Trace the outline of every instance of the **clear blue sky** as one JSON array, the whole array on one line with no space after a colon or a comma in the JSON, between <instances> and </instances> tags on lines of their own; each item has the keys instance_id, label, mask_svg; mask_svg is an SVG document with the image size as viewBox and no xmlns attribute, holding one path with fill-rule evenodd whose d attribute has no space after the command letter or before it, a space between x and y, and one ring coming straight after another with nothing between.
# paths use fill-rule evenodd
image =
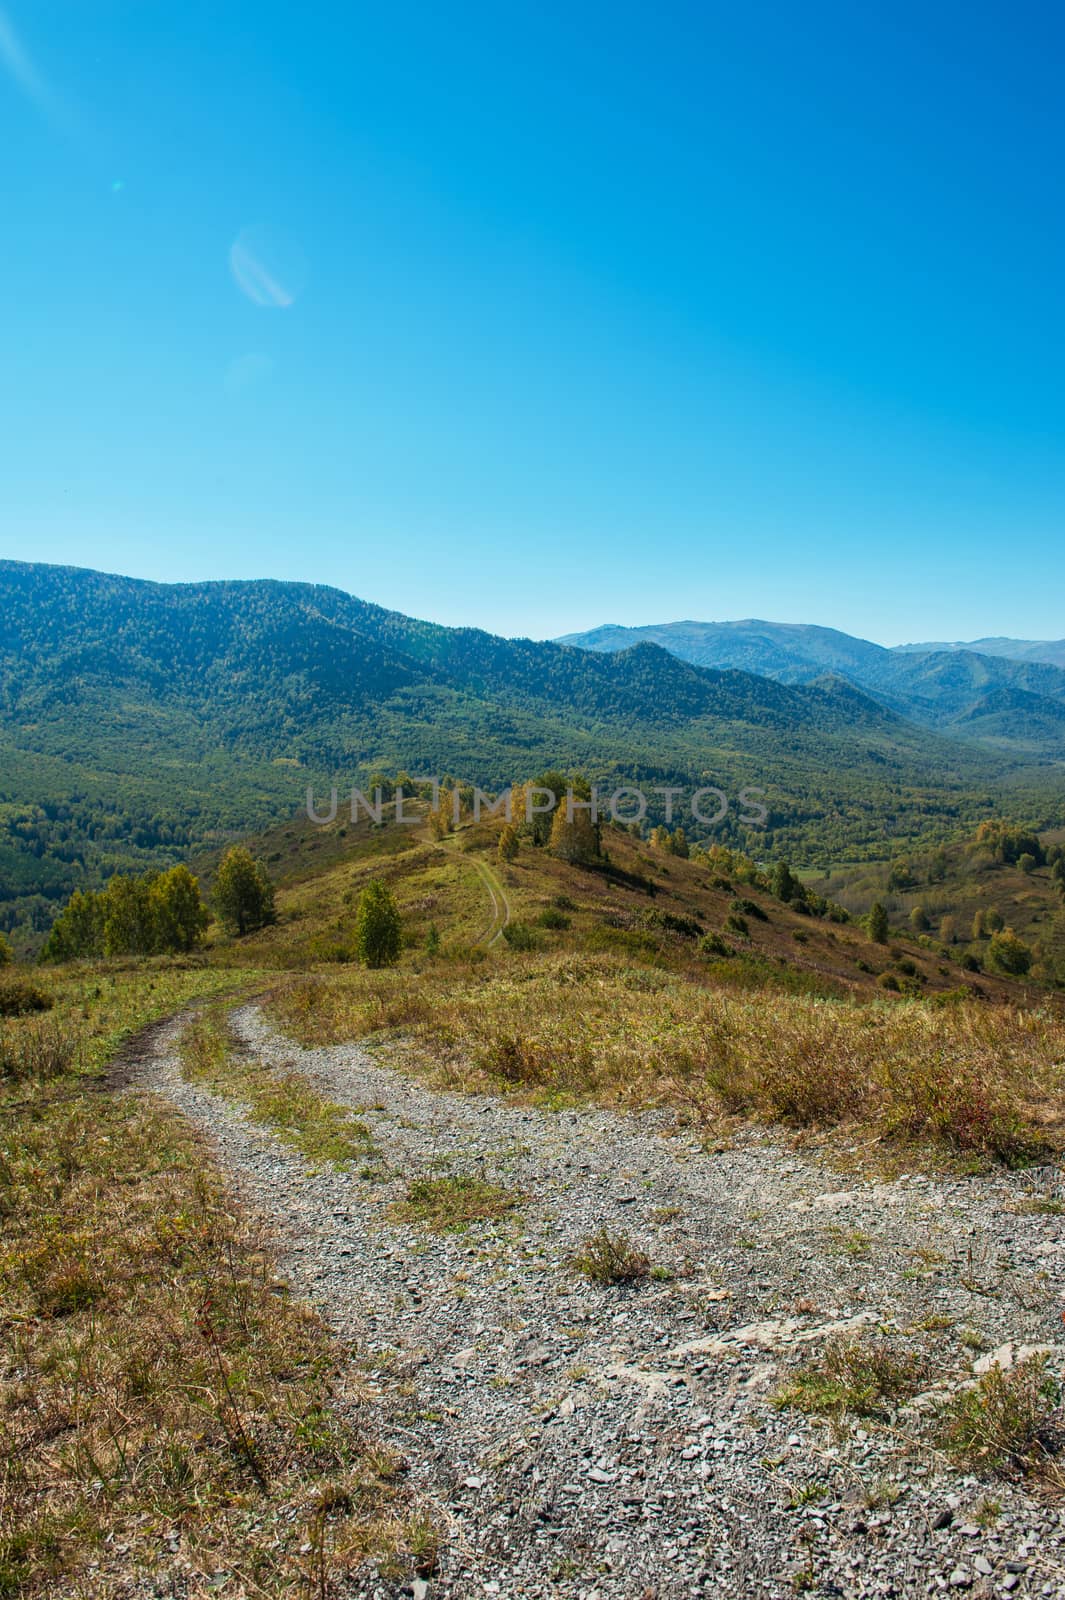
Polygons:
<instances>
[{"instance_id":1,"label":"clear blue sky","mask_svg":"<svg viewBox=\"0 0 1065 1600\"><path fill-rule=\"evenodd\" d=\"M325 0L0 0L0 553L168 579L261 575L328 582L412 614L540 637L599 623L758 617L822 622L879 639L1065 634L1065 209L1062 204L1064 18L1055 4L795 4L329 3Z\"/></svg>"}]
</instances>

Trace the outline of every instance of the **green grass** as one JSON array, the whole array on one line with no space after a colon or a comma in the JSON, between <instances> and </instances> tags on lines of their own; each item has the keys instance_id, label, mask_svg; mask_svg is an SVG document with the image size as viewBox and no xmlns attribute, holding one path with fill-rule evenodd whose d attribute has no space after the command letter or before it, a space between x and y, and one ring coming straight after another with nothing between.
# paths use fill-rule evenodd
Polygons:
<instances>
[{"instance_id":1,"label":"green grass","mask_svg":"<svg viewBox=\"0 0 1065 1600\"><path fill-rule=\"evenodd\" d=\"M898 1351L883 1341L867 1341L854 1338L828 1339L821 1357L796 1369L773 1397L776 1405L811 1415L825 1415L838 1419L848 1416L881 1419L888 1415L891 1403L918 1392L928 1372L920 1357L912 1351Z\"/></svg>"},{"instance_id":2,"label":"green grass","mask_svg":"<svg viewBox=\"0 0 1065 1600\"><path fill-rule=\"evenodd\" d=\"M218 1014L195 1019L184 1031L181 1043L183 1074L189 1081L204 1083L211 1091L239 1103L252 1121L267 1128L283 1143L298 1151L312 1167L344 1168L375 1153L369 1130L349 1109L323 1097L305 1076L291 1071L276 1073L234 1050Z\"/></svg>"},{"instance_id":3,"label":"green grass","mask_svg":"<svg viewBox=\"0 0 1065 1600\"><path fill-rule=\"evenodd\" d=\"M390 1214L396 1222L417 1224L435 1232L455 1232L464 1230L473 1222L498 1220L513 1211L522 1201L519 1194L470 1174L456 1174L444 1177L414 1179L408 1184L405 1197L390 1208Z\"/></svg>"}]
</instances>

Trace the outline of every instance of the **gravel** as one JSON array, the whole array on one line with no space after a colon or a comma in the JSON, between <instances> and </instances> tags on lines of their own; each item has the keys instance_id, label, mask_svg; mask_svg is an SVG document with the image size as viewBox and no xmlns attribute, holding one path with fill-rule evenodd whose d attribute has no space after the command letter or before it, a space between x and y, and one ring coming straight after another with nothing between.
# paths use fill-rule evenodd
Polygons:
<instances>
[{"instance_id":1,"label":"gravel","mask_svg":"<svg viewBox=\"0 0 1065 1600\"><path fill-rule=\"evenodd\" d=\"M303 1072L332 1098L356 1108L378 1151L362 1171L314 1171L227 1103L181 1078L176 1049L182 1017L147 1040L131 1082L166 1094L208 1137L237 1191L274 1226L281 1271L371 1366L382 1433L408 1462L411 1487L433 1505L445 1535L439 1568L425 1584L396 1584L367 1569L351 1582L351 1596L498 1597L659 1600L683 1596L1065 1596L1065 1511L1014 1482L982 1483L956 1472L928 1445L926 1416L946 1393L972 1378L975 1359L1004 1345L1048 1347L1054 1371L1062 1371L1065 1235L1060 1216L1015 1210L1034 1194L1060 1193L1057 1170L955 1180L913 1173L884 1182L851 1175L753 1132L712 1154L664 1114L625 1117L594 1109L549 1112L494 1098L435 1093L354 1044L306 1051L274 1032L254 1005L232 1018L240 1044L266 1065ZM780 1382L838 1329L893 1337L929 1355L936 1381L888 1423L852 1422L836 1430L773 1405ZM520 1192L521 1206L504 1219L442 1236L391 1219L388 1208L414 1176L472 1173ZM652 1259L653 1276L638 1285L597 1288L573 1273L569 1257L601 1225L624 1233Z\"/></svg>"}]
</instances>

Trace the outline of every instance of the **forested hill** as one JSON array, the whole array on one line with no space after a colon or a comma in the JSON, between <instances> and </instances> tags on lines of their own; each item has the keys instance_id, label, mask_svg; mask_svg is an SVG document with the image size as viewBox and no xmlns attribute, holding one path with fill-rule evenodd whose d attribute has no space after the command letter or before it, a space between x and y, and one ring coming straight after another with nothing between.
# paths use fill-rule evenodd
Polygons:
<instances>
[{"instance_id":1,"label":"forested hill","mask_svg":"<svg viewBox=\"0 0 1065 1600\"><path fill-rule=\"evenodd\" d=\"M907 839L957 827L1003 804L1007 765L915 728L838 678L791 686L739 670L705 670L646 642L612 655L422 623L323 586L265 581L162 585L75 569L0 561L0 925L42 928L74 882L94 882L117 864L161 862L223 835L254 830L298 808L309 780L365 778L373 769L436 772L499 787L552 765L660 782L712 781L734 796L745 783L767 789L773 825L757 846L820 861L882 849L885 832Z\"/></svg>"}]
</instances>

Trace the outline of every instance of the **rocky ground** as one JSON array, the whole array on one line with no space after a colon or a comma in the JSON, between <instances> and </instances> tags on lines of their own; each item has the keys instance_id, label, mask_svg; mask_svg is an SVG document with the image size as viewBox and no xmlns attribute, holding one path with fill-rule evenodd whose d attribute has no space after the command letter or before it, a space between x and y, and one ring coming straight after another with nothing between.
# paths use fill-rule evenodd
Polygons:
<instances>
[{"instance_id":1,"label":"rocky ground","mask_svg":"<svg viewBox=\"0 0 1065 1600\"><path fill-rule=\"evenodd\" d=\"M133 1082L166 1093L210 1138L235 1187L275 1226L283 1272L341 1333L373 1358L383 1432L409 1462L411 1484L433 1504L446 1534L437 1573L404 1589L366 1572L351 1594L458 1600L488 1595L601 1600L707 1596L1065 1595L1065 1509L1018 1483L960 1476L931 1445L928 1422L940 1389L972 1380L974 1363L1007 1343L1049 1346L1060 1372L1065 1300L1064 1219L1024 1209L1034 1195L1055 1193L1056 1171L953 1180L905 1174L890 1182L843 1178L829 1166L755 1134L712 1154L661 1115L630 1118L585 1109L554 1114L495 1099L436 1094L353 1045L306 1052L273 1032L254 1005L235 1012L236 1036L259 1061L304 1072L332 1098L357 1108L377 1148L363 1172L308 1171L303 1161L227 1103L182 1079L176 1050L182 1019L153 1035L134 1067ZM834 1428L771 1403L782 1382L840 1328L891 1339L930 1358L932 1389L883 1420ZM511 1215L448 1235L397 1222L388 1211L412 1177L450 1172L477 1173L522 1195ZM655 1274L635 1286L596 1287L573 1272L569 1257L601 1225L627 1233L651 1258Z\"/></svg>"}]
</instances>

